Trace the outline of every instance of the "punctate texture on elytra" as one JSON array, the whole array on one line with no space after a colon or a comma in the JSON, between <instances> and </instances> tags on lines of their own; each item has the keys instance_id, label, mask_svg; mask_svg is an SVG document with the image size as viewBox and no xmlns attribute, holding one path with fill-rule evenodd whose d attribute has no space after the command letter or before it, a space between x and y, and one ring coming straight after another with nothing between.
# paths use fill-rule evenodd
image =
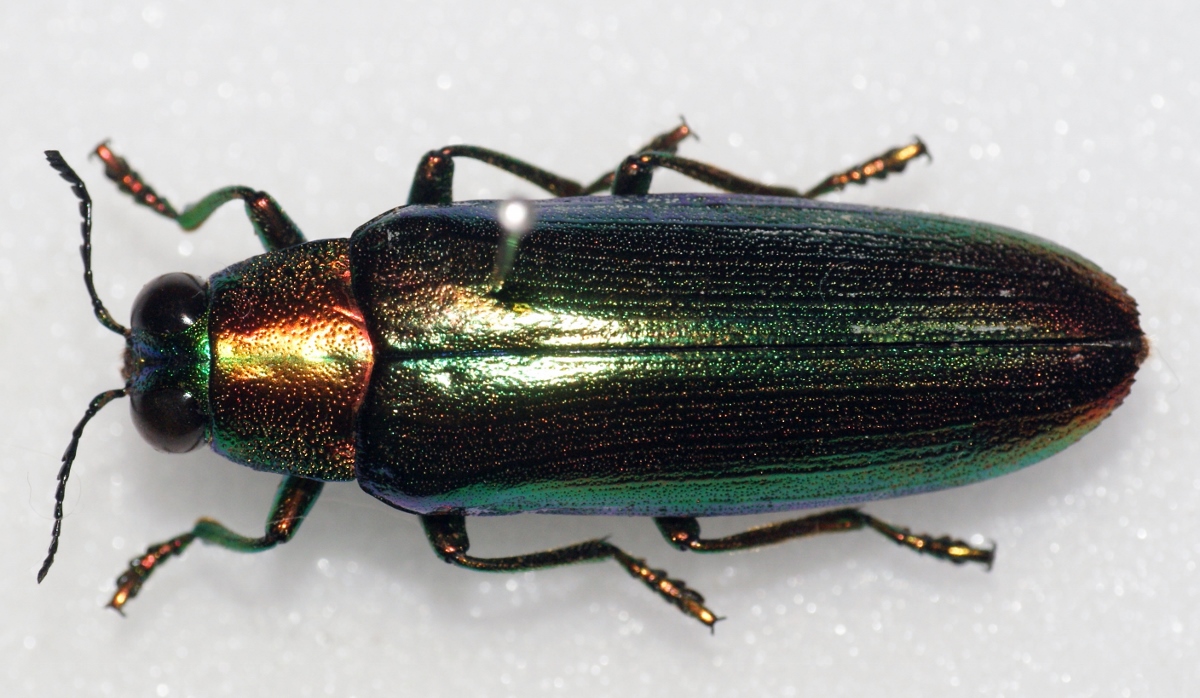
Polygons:
<instances>
[{"instance_id":1,"label":"punctate texture on elytra","mask_svg":"<svg viewBox=\"0 0 1200 698\"><path fill-rule=\"evenodd\" d=\"M399 208L364 225L349 242L353 284L375 347L376 367L360 420L358 476L365 490L390 503L414 512L514 513L519 511L680 516L746 513L853 502L948 487L999 475L1040 460L1079 439L1122 401L1145 350L1134 303L1114 280L1081 257L1040 239L991 225L934 215L765 197L717 195L663 195L633 198L601 197L539 202L536 227L521 240L521 251L501 293L489 293L488 275L500 233L492 204Z\"/></svg>"}]
</instances>

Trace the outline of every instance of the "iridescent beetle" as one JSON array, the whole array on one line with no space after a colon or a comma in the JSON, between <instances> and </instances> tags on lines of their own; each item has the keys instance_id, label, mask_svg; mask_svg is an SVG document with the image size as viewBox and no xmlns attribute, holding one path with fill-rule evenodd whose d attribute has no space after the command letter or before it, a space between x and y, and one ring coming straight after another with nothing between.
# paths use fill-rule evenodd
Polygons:
<instances>
[{"instance_id":1,"label":"iridescent beetle","mask_svg":"<svg viewBox=\"0 0 1200 698\"><path fill-rule=\"evenodd\" d=\"M948 561L992 564L993 552L955 539L912 534L853 508L842 508L714 539L702 537L697 517L837 506L961 485L1013 471L1057 452L1093 428L1123 400L1147 351L1134 302L1111 277L1070 251L1034 237L987 224L928 214L815 202L819 195L902 170L926 149L919 140L829 178L807 192L753 182L674 153L690 132L685 122L625 159L618 168L587 187L483 147L451 146L428 153L418 166L407 204L364 223L350 238L308 242L270 195L244 187L221 188L179 214L104 144L96 149L109 177L136 200L192 231L225 202L241 199L267 253L233 265L208 279L172 273L150 282L135 300L130 329L113 321L94 291L90 266L90 200L81 180L54 150L46 155L81 200L85 281L99 322L126 338L125 386L93 398L62 459L51 548L38 577L45 577L58 547L65 485L84 425L105 403L128 394L138 430L158 450L182 453L207 442L227 459L284 476L261 538L242 536L209 519L137 557L118 581L111 607L122 609L157 566L199 539L241 552L261 551L291 539L326 481L353 480L390 506L419 515L435 552L447 562L479 570L516 571L610 558L682 611L711 627L717 620L698 593L603 539L510 558L469 556L465 516L526 512L650 516L672 546L700 552L744 549L809 535L870 527L902 545ZM525 204L526 224L505 226L498 201L451 202L455 157L476 158L532 182L558 198ZM657 167L670 168L730 194L646 194Z\"/></svg>"}]
</instances>

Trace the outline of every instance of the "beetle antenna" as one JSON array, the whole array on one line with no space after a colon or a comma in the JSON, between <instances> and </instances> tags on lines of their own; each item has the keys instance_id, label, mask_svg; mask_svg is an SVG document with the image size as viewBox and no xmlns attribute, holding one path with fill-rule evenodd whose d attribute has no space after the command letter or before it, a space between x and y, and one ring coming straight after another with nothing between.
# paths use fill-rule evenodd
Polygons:
<instances>
[{"instance_id":1,"label":"beetle antenna","mask_svg":"<svg viewBox=\"0 0 1200 698\"><path fill-rule=\"evenodd\" d=\"M82 218L81 229L83 241L80 250L84 265L84 281L92 302L95 315L102 325L114 332L125 336L129 336L129 330L114 320L105 307L95 291L91 261L92 201L84 183L81 179L56 150L48 150L44 152L49 163L65 181L71 184L74 193L80 202L79 210Z\"/></svg>"},{"instance_id":2,"label":"beetle antenna","mask_svg":"<svg viewBox=\"0 0 1200 698\"><path fill-rule=\"evenodd\" d=\"M62 457L62 465L57 477L58 483L55 498L54 523L49 551L36 578L39 583L44 579L53 563L60 539L63 514L63 506L66 485L84 427L98 411L114 399L126 396L126 389L104 391L92 399L83 417L73 431L71 440Z\"/></svg>"}]
</instances>

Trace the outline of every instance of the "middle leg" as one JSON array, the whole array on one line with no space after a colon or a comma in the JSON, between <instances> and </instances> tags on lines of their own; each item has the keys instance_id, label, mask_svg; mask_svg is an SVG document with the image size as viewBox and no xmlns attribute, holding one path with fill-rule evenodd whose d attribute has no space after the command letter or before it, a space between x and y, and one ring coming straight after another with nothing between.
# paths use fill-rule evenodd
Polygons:
<instances>
[{"instance_id":1,"label":"middle leg","mask_svg":"<svg viewBox=\"0 0 1200 698\"><path fill-rule=\"evenodd\" d=\"M428 152L418 165L411 187L408 200L408 204L450 204L453 199L454 158L461 157L478 160L530 182L556 197L580 196L606 190L611 184L615 174L612 170L586 186L508 155L482 147L467 145L452 145ZM683 121L678 127L657 136L640 149L639 153L652 151L674 153L680 142L692 134L690 127Z\"/></svg>"},{"instance_id":2,"label":"middle leg","mask_svg":"<svg viewBox=\"0 0 1200 698\"><path fill-rule=\"evenodd\" d=\"M585 562L612 559L636 579L642 582L663 599L711 628L720 619L704 606L704 597L680 580L669 578L664 570L652 569L643 560L635 558L603 539L598 539L540 552L501 558L482 558L468 555L469 543L464 516L455 514L420 516L427 536L436 553L446 562L475 570L499 572L518 572Z\"/></svg>"}]
</instances>

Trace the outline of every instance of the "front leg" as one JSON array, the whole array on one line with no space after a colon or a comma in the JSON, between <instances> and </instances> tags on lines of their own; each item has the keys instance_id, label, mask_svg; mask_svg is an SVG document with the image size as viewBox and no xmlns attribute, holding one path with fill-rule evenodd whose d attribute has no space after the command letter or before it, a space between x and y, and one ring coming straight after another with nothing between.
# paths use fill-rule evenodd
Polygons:
<instances>
[{"instance_id":1,"label":"front leg","mask_svg":"<svg viewBox=\"0 0 1200 698\"><path fill-rule=\"evenodd\" d=\"M126 603L137 595L145 581L159 565L172 557L180 555L196 538L238 552L259 552L289 541L294 535L323 488L323 482L288 475L281 483L266 524L264 536L256 538L240 535L214 520L206 518L199 519L192 530L162 543L151 545L144 555L131 561L128 570L117 579L117 589L108 605L120 613Z\"/></svg>"},{"instance_id":2,"label":"front leg","mask_svg":"<svg viewBox=\"0 0 1200 698\"><path fill-rule=\"evenodd\" d=\"M186 207L182 213L177 212L167 200L158 195L124 159L113 152L106 143L98 146L94 152L104 163L107 177L118 184L119 189L133 197L135 201L177 222L185 232L194 231L223 204L238 199L244 201L247 215L266 250L273 251L306 242L303 234L275 200L268 193L241 186L225 187L209 194L196 203Z\"/></svg>"},{"instance_id":3,"label":"front leg","mask_svg":"<svg viewBox=\"0 0 1200 698\"><path fill-rule=\"evenodd\" d=\"M703 605L703 597L679 580L668 578L666 571L649 568L643 560L635 558L603 539L598 539L540 552L501 558L481 558L468 555L469 543L464 516L455 514L420 516L429 540L436 553L446 562L475 570L499 572L518 572L598 560L613 559L634 578L639 580L666 601L674 605L686 614L712 628L719 618Z\"/></svg>"}]
</instances>

